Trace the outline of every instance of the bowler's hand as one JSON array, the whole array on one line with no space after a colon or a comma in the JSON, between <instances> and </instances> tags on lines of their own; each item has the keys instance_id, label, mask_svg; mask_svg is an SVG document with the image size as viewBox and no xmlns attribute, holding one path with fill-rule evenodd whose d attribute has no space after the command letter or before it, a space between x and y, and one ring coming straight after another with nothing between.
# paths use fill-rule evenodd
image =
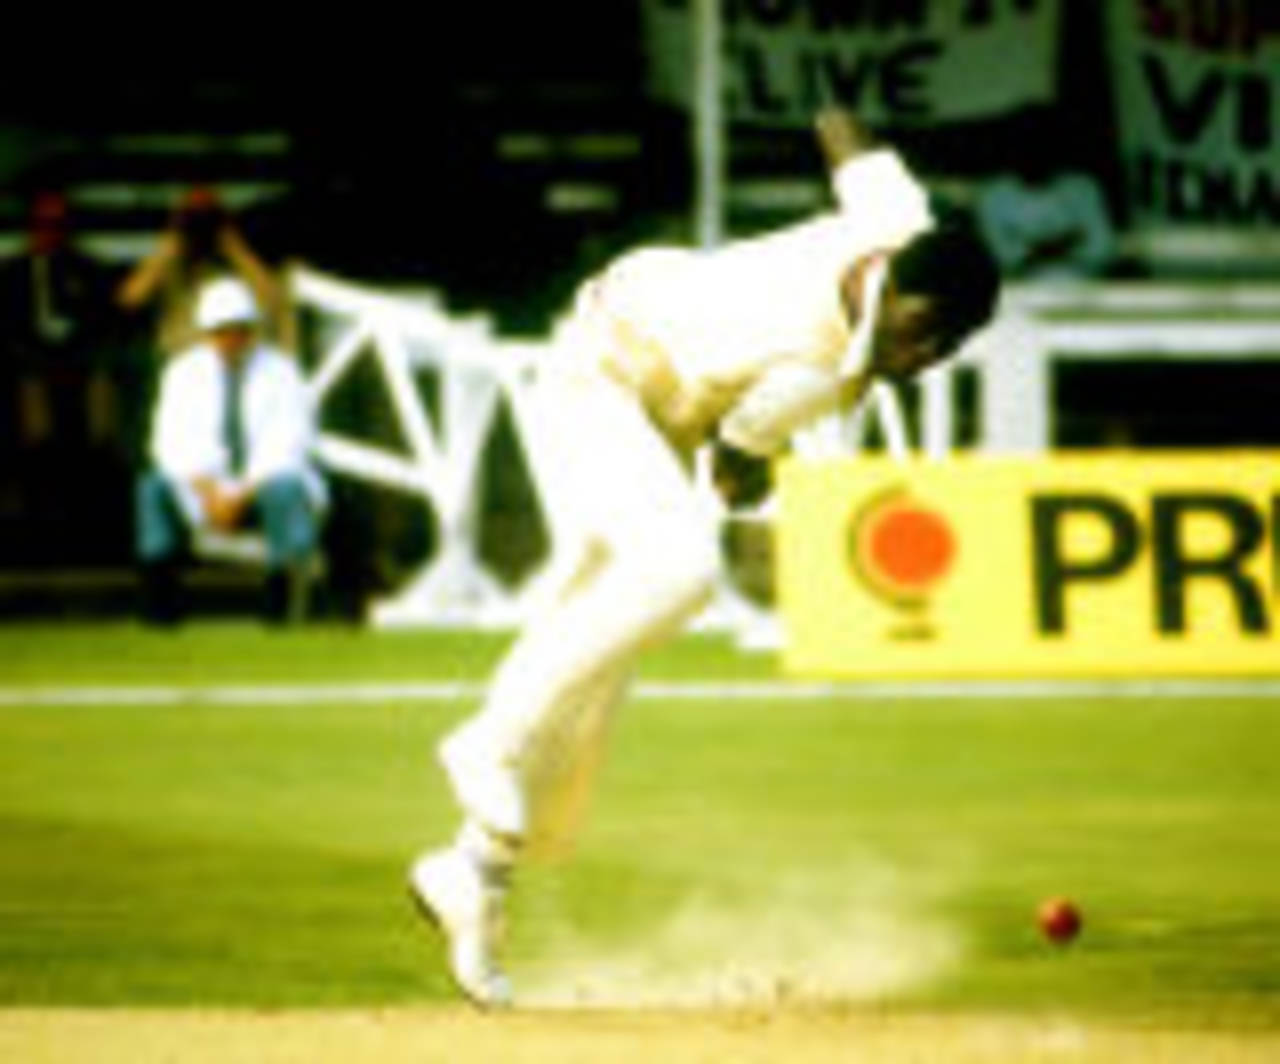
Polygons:
<instances>
[{"instance_id":1,"label":"bowler's hand","mask_svg":"<svg viewBox=\"0 0 1280 1064\"><path fill-rule=\"evenodd\" d=\"M715 442L712 461L712 480L718 492L730 508L745 508L757 505L767 497L772 488L771 463L769 459L756 456L720 441Z\"/></svg>"},{"instance_id":2,"label":"bowler's hand","mask_svg":"<svg viewBox=\"0 0 1280 1064\"><path fill-rule=\"evenodd\" d=\"M815 116L815 131L825 160L829 169L833 171L849 159L873 149L876 145L876 139L869 129L849 110L835 105L823 109Z\"/></svg>"}]
</instances>

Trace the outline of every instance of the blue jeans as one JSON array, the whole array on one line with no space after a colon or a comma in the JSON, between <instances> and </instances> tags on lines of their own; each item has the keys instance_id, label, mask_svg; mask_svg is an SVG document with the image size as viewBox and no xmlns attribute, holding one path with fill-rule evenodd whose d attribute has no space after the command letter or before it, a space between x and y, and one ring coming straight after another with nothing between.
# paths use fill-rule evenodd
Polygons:
<instances>
[{"instance_id":1,"label":"blue jeans","mask_svg":"<svg viewBox=\"0 0 1280 1064\"><path fill-rule=\"evenodd\" d=\"M293 475L280 475L265 482L259 487L248 509L243 528L261 528L267 542L268 564L272 569L284 568L307 560L317 548L320 528L319 517L301 478ZM136 548L138 559L145 564L175 561L182 555L188 544L190 528L171 481L159 471L151 470L137 481L135 501L136 521Z\"/></svg>"}]
</instances>

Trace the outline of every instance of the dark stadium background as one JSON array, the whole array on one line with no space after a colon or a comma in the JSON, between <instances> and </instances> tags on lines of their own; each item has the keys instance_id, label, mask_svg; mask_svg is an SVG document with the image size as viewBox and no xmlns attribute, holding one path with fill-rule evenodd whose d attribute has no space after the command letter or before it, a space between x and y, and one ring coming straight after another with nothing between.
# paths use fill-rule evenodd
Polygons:
<instances>
[{"instance_id":1,"label":"dark stadium background","mask_svg":"<svg viewBox=\"0 0 1280 1064\"><path fill-rule=\"evenodd\" d=\"M20 240L27 195L42 184L122 189L109 205L77 210L78 229L104 239L136 240L163 227L169 208L147 189L243 183L276 189L244 211L243 224L255 244L278 263L294 259L351 280L389 287L432 287L457 311L485 310L506 335L542 335L581 277L616 252L641 240L691 239L693 176L688 116L647 98L638 4L621 0L557 0L547 3L448 3L384 10L354 6L297 10L240 4L121 13L28 9L10 14L6 60L0 64L0 237ZM1153 366L1138 363L1068 367L1056 375L1059 445L1201 446L1275 444L1280 436L1274 413L1275 369L1255 364ZM1063 36L1059 100L994 121L886 130L925 175L953 183L975 182L1034 155L1052 168L1079 167L1100 175L1119 224L1126 216L1097 0L1070 2ZM0 517L0 600L2 613L40 612L49 606L42 573L63 568L129 567L129 468L140 460L146 381L135 392L129 459L63 496L51 514ZM728 145L732 177L813 175L821 166L815 147L805 133L736 128ZM430 544L430 517L414 510L394 525L409 545L393 563L408 567ZM729 232L745 234L793 219L784 212L738 211L728 217ZM129 148L155 136L200 139L200 151ZM261 154L228 148L245 131L267 135L280 148ZM1162 265L1120 258L1115 276L1140 279ZM521 537L518 552L536 549L537 529ZM1216 272L1249 274L1252 266L1227 262ZM497 468L521 491L504 456Z\"/></svg>"}]
</instances>

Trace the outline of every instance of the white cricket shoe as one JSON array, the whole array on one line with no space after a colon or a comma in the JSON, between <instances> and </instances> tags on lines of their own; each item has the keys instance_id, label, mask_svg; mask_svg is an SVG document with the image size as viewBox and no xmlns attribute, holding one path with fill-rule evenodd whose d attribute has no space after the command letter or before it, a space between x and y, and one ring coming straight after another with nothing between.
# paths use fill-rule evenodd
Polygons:
<instances>
[{"instance_id":1,"label":"white cricket shoe","mask_svg":"<svg viewBox=\"0 0 1280 1064\"><path fill-rule=\"evenodd\" d=\"M411 893L421 912L439 927L447 941L451 974L459 989L481 1008L502 1008L513 1003L510 982L497 963L496 954L501 938L505 886L488 882L478 867L464 854L452 847L427 853L412 866L409 879Z\"/></svg>"},{"instance_id":2,"label":"white cricket shoe","mask_svg":"<svg viewBox=\"0 0 1280 1064\"><path fill-rule=\"evenodd\" d=\"M502 763L481 746L474 730L465 725L454 731L441 742L438 750L439 758L459 805L472 818L497 836L515 841L523 840L527 832L528 820L523 788L515 768Z\"/></svg>"}]
</instances>

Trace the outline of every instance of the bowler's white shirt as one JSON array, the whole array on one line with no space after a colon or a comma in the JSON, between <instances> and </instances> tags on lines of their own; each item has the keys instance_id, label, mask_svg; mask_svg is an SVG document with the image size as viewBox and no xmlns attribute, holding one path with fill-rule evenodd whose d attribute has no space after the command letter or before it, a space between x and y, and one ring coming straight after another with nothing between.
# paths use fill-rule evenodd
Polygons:
<instances>
[{"instance_id":1,"label":"bowler's white shirt","mask_svg":"<svg viewBox=\"0 0 1280 1064\"><path fill-rule=\"evenodd\" d=\"M841 297L841 281L853 263L877 251L892 252L933 224L925 191L892 150L881 149L848 160L832 177L840 209L760 237L735 241L711 250L652 248L629 253L607 269L600 280L599 295L609 312L625 319L640 334L664 350L674 369L692 387L699 379L752 377L777 360L798 360L821 365L837 365L849 341L851 328Z\"/></svg>"},{"instance_id":2,"label":"bowler's white shirt","mask_svg":"<svg viewBox=\"0 0 1280 1064\"><path fill-rule=\"evenodd\" d=\"M570 327L570 355L599 365L626 364L628 344L660 352L691 404L715 419L725 418L767 376L781 383L762 405L757 395L753 420L762 422L748 449L771 450L798 415L801 420L837 398L839 377L849 371L847 360L853 328L844 304L842 284L851 266L870 255L894 252L934 224L925 190L891 149L878 149L846 161L832 176L839 209L760 237L734 241L714 249L644 248L622 256L582 288ZM781 377L803 371L814 377L801 391L822 393L818 404Z\"/></svg>"},{"instance_id":3,"label":"bowler's white shirt","mask_svg":"<svg viewBox=\"0 0 1280 1064\"><path fill-rule=\"evenodd\" d=\"M228 377L223 358L207 343L199 343L171 359L162 374L151 439L151 455L158 469L180 485L199 477L210 477L232 485L255 487L280 474L300 475L317 505L325 500L325 484L311 461L316 432L314 405L296 360L273 347L259 342L245 358L242 366L241 407L246 446L244 473L234 476L223 434L224 406Z\"/></svg>"}]
</instances>

